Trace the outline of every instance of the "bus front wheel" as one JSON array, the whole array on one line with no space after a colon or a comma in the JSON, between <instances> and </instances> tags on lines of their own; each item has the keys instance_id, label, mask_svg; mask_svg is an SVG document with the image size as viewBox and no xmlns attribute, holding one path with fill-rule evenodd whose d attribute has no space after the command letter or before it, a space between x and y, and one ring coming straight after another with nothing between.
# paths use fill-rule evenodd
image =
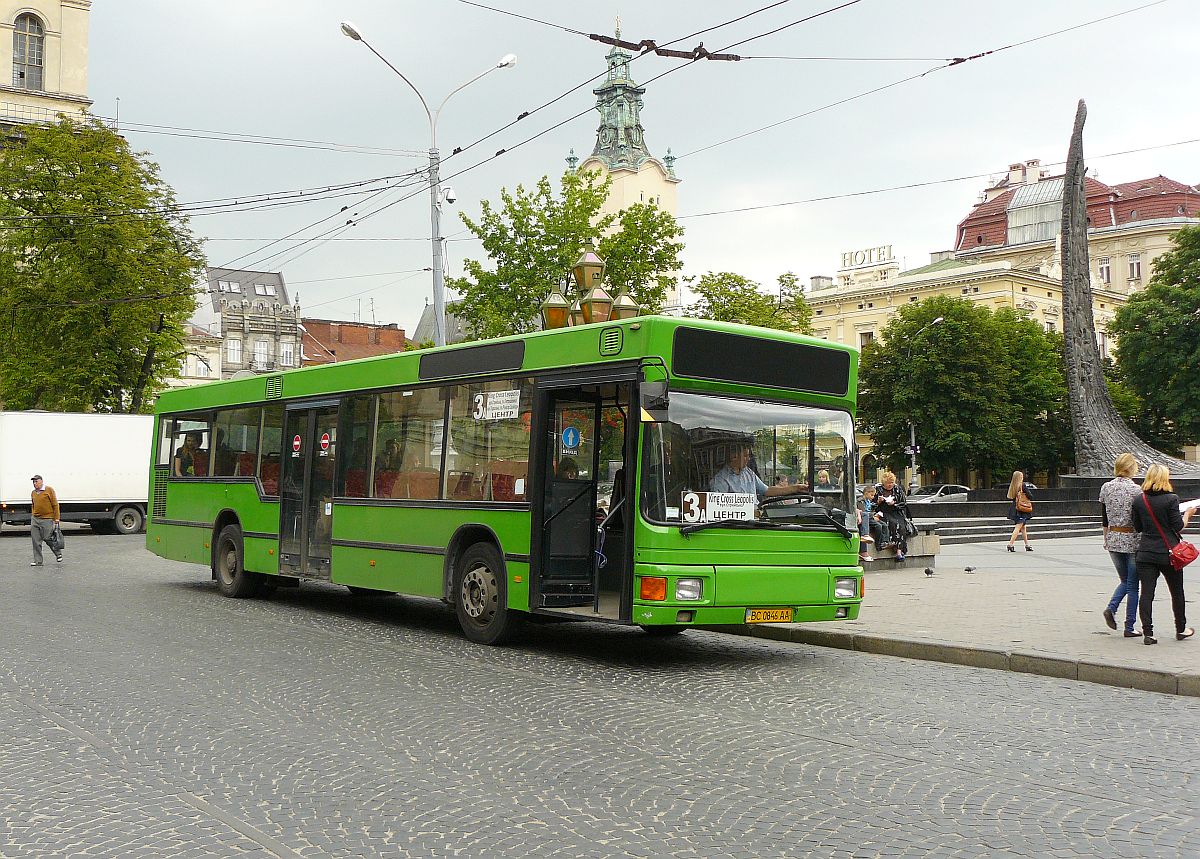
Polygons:
<instances>
[{"instance_id":1,"label":"bus front wheel","mask_svg":"<svg viewBox=\"0 0 1200 859\"><path fill-rule=\"evenodd\" d=\"M690 627L682 626L667 626L641 626L643 632L651 637L658 638L673 637L683 633Z\"/></svg>"},{"instance_id":2,"label":"bus front wheel","mask_svg":"<svg viewBox=\"0 0 1200 859\"><path fill-rule=\"evenodd\" d=\"M501 644L512 636L516 628L516 619L507 607L503 562L499 552L492 544L476 543L467 549L458 560L453 583L454 604L459 623L466 637L473 642L492 645Z\"/></svg>"},{"instance_id":3,"label":"bus front wheel","mask_svg":"<svg viewBox=\"0 0 1200 859\"><path fill-rule=\"evenodd\" d=\"M260 579L258 575L245 570L242 531L238 525L231 524L224 527L218 537L213 560L213 568L220 592L227 597L242 598L258 595L260 589Z\"/></svg>"}]
</instances>

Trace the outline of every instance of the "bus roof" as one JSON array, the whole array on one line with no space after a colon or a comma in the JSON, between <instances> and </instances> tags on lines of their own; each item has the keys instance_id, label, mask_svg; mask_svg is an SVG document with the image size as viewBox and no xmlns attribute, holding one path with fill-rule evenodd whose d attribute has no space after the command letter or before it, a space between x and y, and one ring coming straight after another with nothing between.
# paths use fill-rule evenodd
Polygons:
<instances>
[{"instance_id":1,"label":"bus roof","mask_svg":"<svg viewBox=\"0 0 1200 859\"><path fill-rule=\"evenodd\" d=\"M461 381L479 377L528 374L548 370L604 364L626 364L645 358L658 358L669 368L672 386L751 395L770 391L772 397L853 408L859 351L853 347L795 333L700 319L645 315L631 319L536 332L288 370L164 391L156 403L156 412L182 412L275 400L309 399L342 392Z\"/></svg>"}]
</instances>

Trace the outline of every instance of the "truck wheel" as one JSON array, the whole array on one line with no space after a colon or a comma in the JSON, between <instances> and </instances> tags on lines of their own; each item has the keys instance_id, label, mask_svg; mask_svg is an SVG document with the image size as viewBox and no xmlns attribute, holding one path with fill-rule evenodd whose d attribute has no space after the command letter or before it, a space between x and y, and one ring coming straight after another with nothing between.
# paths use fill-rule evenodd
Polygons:
<instances>
[{"instance_id":1,"label":"truck wheel","mask_svg":"<svg viewBox=\"0 0 1200 859\"><path fill-rule=\"evenodd\" d=\"M244 570L244 551L241 527L232 523L221 530L214 553L213 570L220 592L225 596L237 598L253 597L260 592L260 578L257 574Z\"/></svg>"},{"instance_id":2,"label":"truck wheel","mask_svg":"<svg viewBox=\"0 0 1200 859\"><path fill-rule=\"evenodd\" d=\"M136 507L124 506L116 510L112 522L112 526L116 533L124 535L137 533L141 530L144 520L143 514Z\"/></svg>"},{"instance_id":3,"label":"truck wheel","mask_svg":"<svg viewBox=\"0 0 1200 859\"><path fill-rule=\"evenodd\" d=\"M463 553L456 566L452 591L457 618L466 637L473 642L492 645L501 644L513 635L518 626L517 619L506 606L506 584L502 558L495 547L488 543L475 543Z\"/></svg>"}]
</instances>

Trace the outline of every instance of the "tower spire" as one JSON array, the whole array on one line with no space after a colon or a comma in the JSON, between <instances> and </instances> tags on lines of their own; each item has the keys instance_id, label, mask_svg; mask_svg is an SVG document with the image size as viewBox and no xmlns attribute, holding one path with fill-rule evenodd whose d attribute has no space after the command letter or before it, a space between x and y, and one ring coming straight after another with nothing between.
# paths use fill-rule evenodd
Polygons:
<instances>
[{"instance_id":1,"label":"tower spire","mask_svg":"<svg viewBox=\"0 0 1200 859\"><path fill-rule=\"evenodd\" d=\"M620 168L636 169L647 160L653 157L646 146L640 116L645 89L637 85L630 75L629 64L633 55L618 46L613 46L606 57L608 70L604 83L592 91L597 97L596 109L600 113L601 119L592 156L600 159L609 169ZM620 35L620 21L618 15L615 30L618 40Z\"/></svg>"}]
</instances>

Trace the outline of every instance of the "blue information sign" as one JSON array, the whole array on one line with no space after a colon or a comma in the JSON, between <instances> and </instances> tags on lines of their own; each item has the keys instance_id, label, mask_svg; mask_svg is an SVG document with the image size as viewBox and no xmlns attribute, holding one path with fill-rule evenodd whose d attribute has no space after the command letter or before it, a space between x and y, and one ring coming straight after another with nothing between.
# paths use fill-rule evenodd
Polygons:
<instances>
[{"instance_id":1,"label":"blue information sign","mask_svg":"<svg viewBox=\"0 0 1200 859\"><path fill-rule=\"evenodd\" d=\"M573 450L578 448L580 441L580 434L579 430L573 427L567 427L562 431L561 438L564 451Z\"/></svg>"}]
</instances>

